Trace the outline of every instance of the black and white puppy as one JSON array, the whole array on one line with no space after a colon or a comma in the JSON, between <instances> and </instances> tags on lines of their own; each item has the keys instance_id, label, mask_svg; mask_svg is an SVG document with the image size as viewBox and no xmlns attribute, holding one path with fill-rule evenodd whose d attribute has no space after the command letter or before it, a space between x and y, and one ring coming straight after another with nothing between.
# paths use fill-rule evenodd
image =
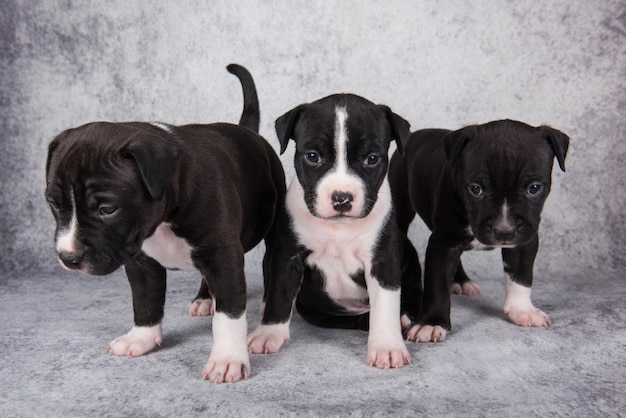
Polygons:
<instances>
[{"instance_id":1,"label":"black and white puppy","mask_svg":"<svg viewBox=\"0 0 626 418\"><path fill-rule=\"evenodd\" d=\"M220 123L201 125L172 126L158 123L91 123L62 132L50 143L46 170L47 184L46 195L57 224L55 238L58 257L65 268L95 275L107 275L123 264L131 287L134 312L134 327L126 334L112 341L108 348L109 354L135 356L146 354L162 341L161 323L166 291L166 269L198 271L203 275L203 284L198 295L199 300L190 307L190 314L206 315L213 311L213 345L210 356L202 372L203 378L217 383L237 381L249 375L250 366L246 340L246 286L244 274L244 254L265 238L269 259L274 237L272 227L277 207L283 207L286 190L282 166L271 146L258 134L259 108L254 83L246 68L231 64L227 69L239 77L244 91L244 108L239 125Z\"/></svg>"},{"instance_id":2,"label":"black and white puppy","mask_svg":"<svg viewBox=\"0 0 626 418\"><path fill-rule=\"evenodd\" d=\"M297 292L296 308L303 318L317 325L328 327L369 329L367 362L380 368L399 367L409 363L410 357L403 340L401 328L401 275L403 253L408 246L396 225L387 175L389 143L395 139L399 152L409 132L409 123L385 106L374 104L358 95L338 94L296 107L276 120L276 129L283 153L291 137L296 143L294 162L296 175L287 192L286 212L279 220L279 234L271 265L271 281L266 283L265 306L262 324L249 338L249 350L254 353L275 353L289 336L290 316ZM402 306L405 323L417 315L421 289L419 264L409 269L415 280L402 287L403 299L409 301Z\"/></svg>"},{"instance_id":3,"label":"black and white puppy","mask_svg":"<svg viewBox=\"0 0 626 418\"><path fill-rule=\"evenodd\" d=\"M390 179L399 227L405 233L417 212L432 232L425 255L424 294L422 311L417 322L407 333L408 339L419 341L443 341L450 326L451 293L478 294L481 290L464 272L460 259L465 250L501 248L506 280L506 296L503 310L516 325L544 327L550 324L549 316L533 306L530 295L533 278L533 267L538 248L538 230L542 209L551 187L551 175L554 157L563 171L570 138L561 132L546 126L533 127L517 121L503 120L452 131L440 129L419 130L411 135L404 148L404 155L397 153L392 158L390 166Z\"/></svg>"}]
</instances>

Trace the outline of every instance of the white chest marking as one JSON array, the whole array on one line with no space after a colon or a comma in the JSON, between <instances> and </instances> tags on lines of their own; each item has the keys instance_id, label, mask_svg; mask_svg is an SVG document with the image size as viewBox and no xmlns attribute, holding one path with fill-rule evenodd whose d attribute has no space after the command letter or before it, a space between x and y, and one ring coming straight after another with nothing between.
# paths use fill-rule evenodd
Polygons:
<instances>
[{"instance_id":1,"label":"white chest marking","mask_svg":"<svg viewBox=\"0 0 626 418\"><path fill-rule=\"evenodd\" d=\"M197 270L192 261L191 256L192 247L184 239L176 236L173 232L169 223L163 223L158 226L153 235L146 239L142 245L142 249L145 254L159 262L163 266L169 269L178 269L188 271L193 271Z\"/></svg>"},{"instance_id":2,"label":"white chest marking","mask_svg":"<svg viewBox=\"0 0 626 418\"><path fill-rule=\"evenodd\" d=\"M389 184L385 180L379 192L378 200L369 215L364 218L321 219L312 215L306 206L302 187L296 176L291 184L287 196L287 208L294 219L293 227L300 244L311 250L307 263L323 272L325 278L324 289L327 294L341 305L356 312L369 310L362 302L368 297L367 289L357 285L350 275L362 271L367 278L371 273L373 253L378 237L388 218L391 207Z\"/></svg>"}]
</instances>

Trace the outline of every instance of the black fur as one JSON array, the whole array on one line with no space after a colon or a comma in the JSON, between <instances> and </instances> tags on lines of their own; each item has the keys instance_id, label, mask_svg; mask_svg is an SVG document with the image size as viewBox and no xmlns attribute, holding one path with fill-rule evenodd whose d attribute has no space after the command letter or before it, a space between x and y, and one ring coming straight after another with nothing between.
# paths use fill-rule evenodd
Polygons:
<instances>
[{"instance_id":1,"label":"black fur","mask_svg":"<svg viewBox=\"0 0 626 418\"><path fill-rule=\"evenodd\" d=\"M388 164L387 152L391 140L395 140L398 150L402 150L404 141L409 133L409 123L385 106L374 104L360 97L347 94L338 94L324 98L312 103L300 105L278 118L275 125L282 152L286 150L290 138L294 139L296 147L294 159L294 165L297 177L304 190L305 201L311 214L316 217L320 216L315 209L317 182L334 166L337 152L334 146L336 107L345 107L348 113L347 126L349 138L347 152L348 168L366 183L367 194L365 208L357 217L366 218L376 203L378 192L387 172ZM284 323L288 320L297 293L296 307L301 316L315 324L323 327L369 329L369 313L358 314L348 311L334 300L323 290L324 272L306 262L312 250L303 246L294 232L294 222L298 222L291 213L284 212L279 220L279 236L272 266L271 283L266 283L265 299L266 307L262 324ZM419 309L421 288L419 264L415 265L409 256L405 259L412 263L410 269L402 263L402 253L415 250L397 229L390 212L389 219L377 241L371 245L375 248L372 263L372 272L384 287L395 289L402 287L407 289L407 294L403 296L402 312L414 319ZM365 289L364 271L361 269L350 273L350 278ZM363 163L371 154L380 160L370 167ZM319 154L320 163L308 161L307 154L312 152ZM412 277L401 283L402 269L406 270L404 277ZM367 306L369 300L362 300L363 305Z\"/></svg>"},{"instance_id":2,"label":"black fur","mask_svg":"<svg viewBox=\"0 0 626 418\"><path fill-rule=\"evenodd\" d=\"M165 296L165 268L146 255L141 248L145 239L151 236L160 224L169 222L175 235L185 240L193 249L191 256L194 265L204 277L198 298L214 297L217 310L235 318L245 312L246 288L243 268L244 254L265 238L267 247L266 260L270 259L276 235L272 228L277 208L283 205L285 190L284 175L281 163L270 145L254 131L258 130L258 102L252 79L243 67L232 65L228 68L242 80L245 101L241 121L246 127L224 123L161 127L139 122L121 123L96 122L62 132L50 144L46 170L47 184L46 195L57 223L57 233L69 224L73 204L76 206L79 227L78 246L73 254L58 254L66 267L97 275L105 275L124 265L131 285L136 326L152 325L161 321Z\"/></svg>"},{"instance_id":3,"label":"black fur","mask_svg":"<svg viewBox=\"0 0 626 418\"><path fill-rule=\"evenodd\" d=\"M470 248L470 243L475 240L489 247L501 247L505 270L515 282L527 287L532 285L533 265L538 245L538 230L542 208L551 186L552 163L555 156L562 171L570 139L561 132L545 126L535 128L520 122L505 120L464 128L457 131L430 129L413 132L405 145L404 156L396 154L392 157L389 176L400 230L405 233L417 212L432 232L426 254L425 264L423 309L418 320L419 324L438 325L450 329L450 288L453 282L461 284L469 280L460 261L461 253ZM506 228L495 224L506 198L510 222Z\"/></svg>"}]
</instances>

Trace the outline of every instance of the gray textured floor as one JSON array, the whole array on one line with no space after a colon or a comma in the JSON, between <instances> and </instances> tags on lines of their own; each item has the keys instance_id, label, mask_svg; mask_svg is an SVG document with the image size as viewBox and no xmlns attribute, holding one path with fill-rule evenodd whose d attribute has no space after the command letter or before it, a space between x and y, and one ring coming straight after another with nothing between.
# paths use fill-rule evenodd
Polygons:
<instances>
[{"instance_id":1,"label":"gray textured floor","mask_svg":"<svg viewBox=\"0 0 626 418\"><path fill-rule=\"evenodd\" d=\"M130 416L349 416L417 415L436 416L626 416L626 337L624 321L626 284L626 146L626 5L624 0L582 1L561 0L487 1L324 1L294 0L286 2L205 0L169 1L3 0L0 9L0 360L0 417ZM43 196L47 142L62 130L92 121L157 120L175 124L237 121L242 106L239 82L223 68L232 61L245 65L254 75L261 105L261 134L279 150L273 120L296 105L339 92L352 92L388 106L411 122L412 129L460 127L509 117L534 125L549 124L571 136L566 173L554 170L552 191L544 209L533 296L536 304L550 314L554 325L547 329L520 329L506 322L501 312L504 294L499 255L478 255L464 264L482 286L482 297L453 297L453 330L444 344L409 346L414 364L401 370L379 371L365 366L366 333L316 329L294 316L291 341L277 356L253 356L250 380L233 385L215 386L199 379L211 347L210 319L188 319L184 309L197 290L198 277L178 274L170 282L162 349L137 359L109 358L104 350L109 341L130 329L132 318L129 287L121 273L105 278L71 275L53 265L53 220ZM253 250L248 257L250 293L249 328L257 326L261 292L259 271L263 252ZM410 234L423 257L428 231L415 225ZM292 144L282 156L288 182L294 177Z\"/></svg>"},{"instance_id":2,"label":"gray textured floor","mask_svg":"<svg viewBox=\"0 0 626 418\"><path fill-rule=\"evenodd\" d=\"M501 278L479 279L484 294L477 297L453 296L453 331L443 344L408 345L413 364L400 370L376 370L365 365L366 332L318 329L294 315L291 341L276 356L252 355L252 374L249 380L230 385L215 385L199 379L211 346L210 319L188 318L184 309L196 290L197 276L179 273L170 275L163 347L148 355L135 359L110 357L104 352L108 342L131 327L130 289L122 273L100 278L67 273L59 269L49 274L5 274L0 299L0 416L152 416L324 416L443 415L476 416L614 416L626 413L626 335L624 321L625 288L623 274L583 274L564 277L538 272L533 301L551 315L554 325L547 329L523 329L508 323L500 312L504 293ZM261 295L260 274L249 273L249 330L256 328Z\"/></svg>"}]
</instances>

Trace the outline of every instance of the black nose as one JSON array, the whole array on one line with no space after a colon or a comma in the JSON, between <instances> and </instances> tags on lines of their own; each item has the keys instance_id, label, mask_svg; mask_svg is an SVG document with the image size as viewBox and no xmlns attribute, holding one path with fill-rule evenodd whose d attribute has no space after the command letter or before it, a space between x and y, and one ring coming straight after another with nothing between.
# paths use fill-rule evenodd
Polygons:
<instances>
[{"instance_id":1,"label":"black nose","mask_svg":"<svg viewBox=\"0 0 626 418\"><path fill-rule=\"evenodd\" d=\"M59 252L59 258L66 267L70 269L79 269L83 260L83 254L74 252Z\"/></svg>"},{"instance_id":2,"label":"black nose","mask_svg":"<svg viewBox=\"0 0 626 418\"><path fill-rule=\"evenodd\" d=\"M510 241L515 237L517 232L517 227L514 225L507 226L509 225L497 228L494 228L493 232L496 238L500 241Z\"/></svg>"},{"instance_id":3,"label":"black nose","mask_svg":"<svg viewBox=\"0 0 626 418\"><path fill-rule=\"evenodd\" d=\"M342 213L351 210L351 202L355 199L351 193L343 192L333 192L331 197L333 205L333 209L338 212Z\"/></svg>"}]
</instances>

